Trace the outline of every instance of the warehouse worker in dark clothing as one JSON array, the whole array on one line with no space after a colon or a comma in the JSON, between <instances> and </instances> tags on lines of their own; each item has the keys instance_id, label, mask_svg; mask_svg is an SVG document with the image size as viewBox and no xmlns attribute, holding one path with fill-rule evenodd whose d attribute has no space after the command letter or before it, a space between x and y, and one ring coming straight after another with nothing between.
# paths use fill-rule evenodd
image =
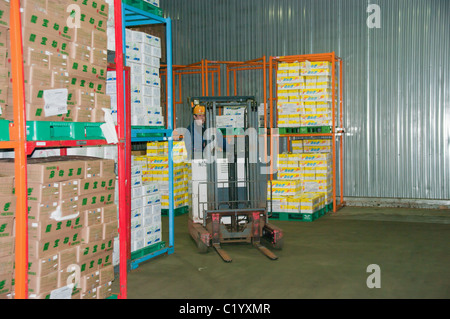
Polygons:
<instances>
[{"instance_id":1,"label":"warehouse worker in dark clothing","mask_svg":"<svg viewBox=\"0 0 450 319\"><path fill-rule=\"evenodd\" d=\"M203 152L206 147L211 147L214 145L210 145L214 141L205 140L205 130L206 132L205 124L206 120L205 107L201 105L196 105L193 109L193 116L194 120L191 124L188 129L190 136L185 136L184 140L189 159L199 159L203 158ZM218 143L213 147L219 151L224 151L226 146L226 142L220 130L216 129L215 135L213 139Z\"/></svg>"}]
</instances>

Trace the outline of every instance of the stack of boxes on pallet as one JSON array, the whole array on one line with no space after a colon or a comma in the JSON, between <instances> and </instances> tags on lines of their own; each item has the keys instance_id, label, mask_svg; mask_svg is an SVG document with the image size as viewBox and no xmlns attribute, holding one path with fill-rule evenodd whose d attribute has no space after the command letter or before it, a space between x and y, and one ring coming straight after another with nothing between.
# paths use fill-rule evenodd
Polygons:
<instances>
[{"instance_id":1,"label":"stack of boxes on pallet","mask_svg":"<svg viewBox=\"0 0 450 319\"><path fill-rule=\"evenodd\" d=\"M278 127L310 127L331 126L332 118L332 66L330 62L310 62L306 61L299 63L279 63L277 74L277 97Z\"/></svg>"},{"instance_id":2,"label":"stack of boxes on pallet","mask_svg":"<svg viewBox=\"0 0 450 319\"><path fill-rule=\"evenodd\" d=\"M299 140L301 141L293 141L293 145L297 145L295 149L295 153L287 153L279 154L277 163L278 171L277 170L278 178L268 183L268 192L269 208L274 212L312 214L332 202L332 162L331 153L327 152L319 153L311 153L310 150L314 150L315 146L309 146L311 144L321 143L322 140ZM305 143L307 146L302 146L300 151L300 147L297 142ZM323 140L325 143L332 142L329 140ZM323 150L328 149L324 145Z\"/></svg>"},{"instance_id":3,"label":"stack of boxes on pallet","mask_svg":"<svg viewBox=\"0 0 450 319\"><path fill-rule=\"evenodd\" d=\"M143 179L143 173L146 168L146 163L138 158L132 156L131 179L131 184L132 188L131 195L131 253L161 242L161 194L157 184Z\"/></svg>"},{"instance_id":4,"label":"stack of boxes on pallet","mask_svg":"<svg viewBox=\"0 0 450 319\"><path fill-rule=\"evenodd\" d=\"M161 108L161 93L159 72L161 55L161 47L160 38L140 31L134 31L126 29L126 64L130 67L131 103L131 125L136 126L148 126L159 127L164 126L164 120Z\"/></svg>"},{"instance_id":5,"label":"stack of boxes on pallet","mask_svg":"<svg viewBox=\"0 0 450 319\"><path fill-rule=\"evenodd\" d=\"M157 184L161 194L161 207L165 210L169 209L169 171L168 148L168 142L147 142L147 155L136 158L143 162L144 167L143 176L143 181L152 182ZM173 144L173 183L174 209L189 206L189 196L188 183L190 176L191 167L187 160L187 152L183 141L175 141Z\"/></svg>"},{"instance_id":6,"label":"stack of boxes on pallet","mask_svg":"<svg viewBox=\"0 0 450 319\"><path fill-rule=\"evenodd\" d=\"M158 37L139 31L134 31L126 29L126 65L130 67L131 105L131 126L145 126L160 127L165 125L161 107L161 93L159 72L161 53L161 45ZM106 93L111 97L111 113L117 123L117 102L116 79L116 71L107 71L107 84Z\"/></svg>"},{"instance_id":7,"label":"stack of boxes on pallet","mask_svg":"<svg viewBox=\"0 0 450 319\"><path fill-rule=\"evenodd\" d=\"M15 244L15 239L14 235L16 199L13 194L14 182L14 177L4 174L0 174L0 299L6 299L10 297L12 293L13 274L15 257L15 252L14 248Z\"/></svg>"},{"instance_id":8,"label":"stack of boxes on pallet","mask_svg":"<svg viewBox=\"0 0 450 319\"><path fill-rule=\"evenodd\" d=\"M27 168L28 182L28 205L29 209L28 236L29 280L28 284L29 298L38 299L50 298L58 289L70 289L72 299L106 298L111 295L111 285L114 278L112 259L114 240L118 232L117 207L114 203L115 176L114 169L114 161L99 158L76 156L33 158L28 160ZM14 171L14 160L5 159L0 162L0 173L5 174Z\"/></svg>"},{"instance_id":9,"label":"stack of boxes on pallet","mask_svg":"<svg viewBox=\"0 0 450 319\"><path fill-rule=\"evenodd\" d=\"M55 1L45 0L23 0L21 4L25 97L27 120L32 121L98 122L104 122L104 109L110 109L110 99L106 94L107 48L106 25L108 10L108 6L103 0L93 1L59 0ZM7 79L8 92L4 94L5 84L5 78L9 73L11 66L11 57L3 58L9 51L8 29L0 27L0 40L2 48L0 65L3 69L1 83L1 102L6 100L6 104L0 102L2 109L2 117L9 120L13 120L12 95L12 87L11 78ZM75 4L80 7L80 19L77 20L77 11L66 12L66 8L71 4ZM4 11L3 16L9 16L9 4L2 0L0 6ZM4 46L5 38L6 34L6 46Z\"/></svg>"}]
</instances>

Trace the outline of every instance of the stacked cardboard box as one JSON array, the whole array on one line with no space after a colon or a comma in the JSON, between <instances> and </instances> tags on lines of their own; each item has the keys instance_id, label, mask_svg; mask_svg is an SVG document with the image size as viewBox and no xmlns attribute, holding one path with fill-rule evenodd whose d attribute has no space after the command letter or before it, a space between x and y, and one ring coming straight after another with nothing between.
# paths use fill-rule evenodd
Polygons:
<instances>
[{"instance_id":1,"label":"stacked cardboard box","mask_svg":"<svg viewBox=\"0 0 450 319\"><path fill-rule=\"evenodd\" d=\"M332 149L332 140L330 139L305 139L303 140L292 140L292 153L296 154L303 153L331 153Z\"/></svg>"},{"instance_id":2,"label":"stacked cardboard box","mask_svg":"<svg viewBox=\"0 0 450 319\"><path fill-rule=\"evenodd\" d=\"M157 183L161 194L161 203L163 209L169 209L169 172L168 149L168 142L149 142L147 145L147 155L140 157L144 162L143 180ZM189 205L190 198L189 195L190 165L187 160L187 152L183 141L178 141L173 143L173 173L174 183L173 187L174 203L174 208L177 208Z\"/></svg>"},{"instance_id":3,"label":"stacked cardboard box","mask_svg":"<svg viewBox=\"0 0 450 319\"><path fill-rule=\"evenodd\" d=\"M13 274L15 253L14 252L15 237L14 236L14 229L16 200L13 194L14 181L14 177L4 174L0 174L0 299L9 299L12 295L12 290Z\"/></svg>"},{"instance_id":4,"label":"stacked cardboard box","mask_svg":"<svg viewBox=\"0 0 450 319\"><path fill-rule=\"evenodd\" d=\"M66 156L64 157L30 158L27 164L29 220L28 224L29 250L29 276L28 289L30 298L48 298L53 290L74 284L71 298L100 297L95 292L101 285L98 279L100 272L109 278L115 273L112 264L113 240L118 231L117 208L114 204L114 190L115 186L114 161L82 156ZM0 163L0 172L4 173L15 169L13 160L4 159Z\"/></svg>"},{"instance_id":5,"label":"stacked cardboard box","mask_svg":"<svg viewBox=\"0 0 450 319\"><path fill-rule=\"evenodd\" d=\"M157 183L147 182L143 182L143 174L146 164L140 158L133 157L131 172L132 170L131 219L131 251L133 252L160 242L162 240L161 233L161 196Z\"/></svg>"},{"instance_id":6,"label":"stacked cardboard box","mask_svg":"<svg viewBox=\"0 0 450 319\"><path fill-rule=\"evenodd\" d=\"M103 0L93 1L59 0L55 1L45 0L26 0L21 2L24 69L25 99L27 114L27 120L36 121L98 122L104 122L104 113L103 108L110 109L110 100L105 96L107 59L106 43L106 25L108 6ZM6 108L3 112L6 119L12 120L12 87L10 81ZM65 10L71 3L80 6L80 19L78 22L76 12L69 13ZM6 61L10 69L10 57ZM4 15L10 15L8 10ZM72 23L67 22L72 18Z\"/></svg>"},{"instance_id":7,"label":"stacked cardboard box","mask_svg":"<svg viewBox=\"0 0 450 319\"><path fill-rule=\"evenodd\" d=\"M245 107L224 107L223 111L223 115L220 115L216 116L216 124L217 128L243 128L244 126Z\"/></svg>"},{"instance_id":8,"label":"stacked cardboard box","mask_svg":"<svg viewBox=\"0 0 450 319\"><path fill-rule=\"evenodd\" d=\"M277 73L277 97L278 127L301 127L330 126L332 119L332 87L331 83L332 67L331 63L326 61L314 62L305 61L300 63L280 63Z\"/></svg>"},{"instance_id":9,"label":"stacked cardboard box","mask_svg":"<svg viewBox=\"0 0 450 319\"><path fill-rule=\"evenodd\" d=\"M161 54L161 47L160 38L140 31L134 31L126 29L126 64L130 66L131 104L131 125L158 126L164 126L164 120L161 107L161 91L159 74Z\"/></svg>"},{"instance_id":10,"label":"stacked cardboard box","mask_svg":"<svg viewBox=\"0 0 450 319\"><path fill-rule=\"evenodd\" d=\"M279 154L277 162L278 172L278 179L268 183L268 200L272 200L272 210L280 209L279 212L302 213L311 213L319 209L323 208L325 204L329 204L332 200L332 161L330 153L305 153L297 154L286 153Z\"/></svg>"}]
</instances>

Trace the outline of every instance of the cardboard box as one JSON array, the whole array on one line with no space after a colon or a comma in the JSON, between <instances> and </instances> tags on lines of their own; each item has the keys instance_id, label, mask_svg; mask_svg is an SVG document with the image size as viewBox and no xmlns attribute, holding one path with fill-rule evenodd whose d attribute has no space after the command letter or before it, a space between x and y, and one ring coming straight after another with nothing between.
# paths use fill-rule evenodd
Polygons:
<instances>
[{"instance_id":1,"label":"cardboard box","mask_svg":"<svg viewBox=\"0 0 450 319\"><path fill-rule=\"evenodd\" d=\"M3 237L13 237L14 235L14 221L15 221L14 217L0 217L0 238Z\"/></svg>"},{"instance_id":2,"label":"cardboard box","mask_svg":"<svg viewBox=\"0 0 450 319\"><path fill-rule=\"evenodd\" d=\"M14 268L15 258L15 257L13 254L11 255L0 257L0 274L5 274L12 273Z\"/></svg>"},{"instance_id":3,"label":"cardboard box","mask_svg":"<svg viewBox=\"0 0 450 319\"><path fill-rule=\"evenodd\" d=\"M91 62L92 64L93 54L93 50L90 45L84 45L77 43L73 42L69 44L69 57L72 58L82 61L87 62Z\"/></svg>"},{"instance_id":4,"label":"cardboard box","mask_svg":"<svg viewBox=\"0 0 450 319\"><path fill-rule=\"evenodd\" d=\"M80 77L91 80L102 80L106 81L106 66L104 67L99 66L92 64L88 61L79 60L74 58L69 58L68 71L71 75Z\"/></svg>"},{"instance_id":5,"label":"cardboard box","mask_svg":"<svg viewBox=\"0 0 450 319\"><path fill-rule=\"evenodd\" d=\"M8 256L9 255L13 255L14 253L15 237L1 237L0 240L0 257Z\"/></svg>"},{"instance_id":6,"label":"cardboard box","mask_svg":"<svg viewBox=\"0 0 450 319\"><path fill-rule=\"evenodd\" d=\"M29 220L36 221L46 221L50 219L50 215L55 211L56 211L58 205L58 201L50 202L43 203L35 201L29 201L28 204L28 216Z\"/></svg>"},{"instance_id":7,"label":"cardboard box","mask_svg":"<svg viewBox=\"0 0 450 319\"><path fill-rule=\"evenodd\" d=\"M92 52L90 62L95 65L97 65L103 68L106 68L107 66L107 52L106 48L98 48L94 47L93 49L92 47Z\"/></svg>"},{"instance_id":8,"label":"cardboard box","mask_svg":"<svg viewBox=\"0 0 450 319\"><path fill-rule=\"evenodd\" d=\"M9 28L6 27L0 24L0 48L6 48L10 45L8 44L9 38Z\"/></svg>"},{"instance_id":9,"label":"cardboard box","mask_svg":"<svg viewBox=\"0 0 450 319\"><path fill-rule=\"evenodd\" d=\"M3 195L10 196L13 194L14 182L14 177L12 174L11 176L6 174L0 174L0 196L5 196Z\"/></svg>"},{"instance_id":10,"label":"cardboard box","mask_svg":"<svg viewBox=\"0 0 450 319\"><path fill-rule=\"evenodd\" d=\"M55 37L59 37L69 42L74 41L75 28L70 28L67 24L67 17L62 17L55 15L48 14L46 1L38 1L34 0L32 1L22 1L21 6L21 17L22 25L24 26Z\"/></svg>"},{"instance_id":11,"label":"cardboard box","mask_svg":"<svg viewBox=\"0 0 450 319\"><path fill-rule=\"evenodd\" d=\"M93 92L80 90L76 90L76 94L78 98L78 106L93 108L95 107L95 96L98 95Z\"/></svg>"},{"instance_id":12,"label":"cardboard box","mask_svg":"<svg viewBox=\"0 0 450 319\"><path fill-rule=\"evenodd\" d=\"M81 230L72 230L60 235L47 238L43 240L29 240L29 258L41 258L53 255L57 252L80 244L81 243L80 234Z\"/></svg>"},{"instance_id":13,"label":"cardboard box","mask_svg":"<svg viewBox=\"0 0 450 319\"><path fill-rule=\"evenodd\" d=\"M80 216L75 218L62 221L51 220L45 221L29 221L28 234L29 238L36 240L41 240L55 236L59 236L63 235L67 232L75 230L80 230L83 228L82 219Z\"/></svg>"},{"instance_id":14,"label":"cardboard box","mask_svg":"<svg viewBox=\"0 0 450 319\"><path fill-rule=\"evenodd\" d=\"M34 294L40 294L44 292L50 291L54 289L58 288L58 271L55 271L43 276L31 276L33 275L28 276L28 289L29 293Z\"/></svg>"},{"instance_id":15,"label":"cardboard box","mask_svg":"<svg viewBox=\"0 0 450 319\"><path fill-rule=\"evenodd\" d=\"M57 199L58 200L66 199L76 197L78 196L79 188L79 181L80 180L76 179L75 180L71 180L63 181L59 182L59 186L58 191L59 195Z\"/></svg>"},{"instance_id":16,"label":"cardboard box","mask_svg":"<svg viewBox=\"0 0 450 319\"><path fill-rule=\"evenodd\" d=\"M83 225L86 227L91 226L98 225L102 223L102 208L99 208L95 209L87 210L80 212L83 221Z\"/></svg>"},{"instance_id":17,"label":"cardboard box","mask_svg":"<svg viewBox=\"0 0 450 319\"><path fill-rule=\"evenodd\" d=\"M114 266L109 266L102 268L98 271L100 271L100 280L99 285L103 285L108 283L114 281L115 276L114 271Z\"/></svg>"},{"instance_id":18,"label":"cardboard box","mask_svg":"<svg viewBox=\"0 0 450 319\"><path fill-rule=\"evenodd\" d=\"M41 183L56 182L83 177L84 175L84 167L85 165L83 161L70 161L63 156L51 156L53 157L41 158L32 158L28 159L27 172L28 182L36 182ZM2 173L14 171L14 159L2 159L0 162L0 173Z\"/></svg>"},{"instance_id":19,"label":"cardboard box","mask_svg":"<svg viewBox=\"0 0 450 319\"><path fill-rule=\"evenodd\" d=\"M112 205L105 206L101 208L101 222L103 223L107 223L118 220L118 216L117 218L118 213L118 209L117 205L114 204Z\"/></svg>"},{"instance_id":20,"label":"cardboard box","mask_svg":"<svg viewBox=\"0 0 450 319\"><path fill-rule=\"evenodd\" d=\"M62 250L61 250L57 253L58 255L59 261L58 266L58 270L60 270L69 266L73 264L77 264L77 253L79 245L72 247Z\"/></svg>"},{"instance_id":21,"label":"cardboard box","mask_svg":"<svg viewBox=\"0 0 450 319\"><path fill-rule=\"evenodd\" d=\"M97 49L106 50L107 48L107 33L96 29L93 29L91 35L91 45L92 47Z\"/></svg>"},{"instance_id":22,"label":"cardboard box","mask_svg":"<svg viewBox=\"0 0 450 319\"><path fill-rule=\"evenodd\" d=\"M49 59L49 69L56 71L63 72L68 72L69 68L69 60L67 55L58 53L54 53L50 55L48 55ZM54 87L56 82L57 83L61 82L61 80L56 78L53 79ZM57 74L59 73L55 73L53 74ZM66 76L68 77L68 73Z\"/></svg>"},{"instance_id":23,"label":"cardboard box","mask_svg":"<svg viewBox=\"0 0 450 319\"><path fill-rule=\"evenodd\" d=\"M81 243L90 243L102 240L103 238L103 228L104 228L103 224L99 224L90 226L83 227L83 228L81 232Z\"/></svg>"},{"instance_id":24,"label":"cardboard box","mask_svg":"<svg viewBox=\"0 0 450 319\"><path fill-rule=\"evenodd\" d=\"M105 299L111 296L112 294L112 282L107 282L107 283L100 285L97 289L97 299Z\"/></svg>"},{"instance_id":25,"label":"cardboard box","mask_svg":"<svg viewBox=\"0 0 450 319\"><path fill-rule=\"evenodd\" d=\"M106 253L112 251L114 243L114 239L109 239L105 240L96 241L88 243L81 243L77 248L77 263L81 263L87 260L89 260L102 253Z\"/></svg>"},{"instance_id":26,"label":"cardboard box","mask_svg":"<svg viewBox=\"0 0 450 319\"><path fill-rule=\"evenodd\" d=\"M69 41L60 37L45 33L40 30L37 30L27 27L22 28L22 33L23 45L24 49L30 47L40 50L45 51L52 53L59 53L69 55Z\"/></svg>"},{"instance_id":27,"label":"cardboard box","mask_svg":"<svg viewBox=\"0 0 450 319\"><path fill-rule=\"evenodd\" d=\"M103 226L103 238L104 240L108 239L112 239L118 235L118 220L114 221L102 224Z\"/></svg>"},{"instance_id":28,"label":"cardboard box","mask_svg":"<svg viewBox=\"0 0 450 319\"><path fill-rule=\"evenodd\" d=\"M56 271L58 271L59 259L58 253L45 258L35 259L29 259L28 262L29 265L28 270L28 274L32 276L44 276Z\"/></svg>"},{"instance_id":29,"label":"cardboard box","mask_svg":"<svg viewBox=\"0 0 450 319\"><path fill-rule=\"evenodd\" d=\"M78 213L79 209L78 196L74 197L72 197L59 200L58 205L59 207L61 212L61 216L64 217L70 216Z\"/></svg>"},{"instance_id":30,"label":"cardboard box","mask_svg":"<svg viewBox=\"0 0 450 319\"><path fill-rule=\"evenodd\" d=\"M101 109L94 108L91 112L91 121L94 122L105 122L105 112Z\"/></svg>"},{"instance_id":31,"label":"cardboard box","mask_svg":"<svg viewBox=\"0 0 450 319\"><path fill-rule=\"evenodd\" d=\"M6 273L4 274L0 274L0 299L8 299L8 295L13 291L12 288L13 273Z\"/></svg>"},{"instance_id":32,"label":"cardboard box","mask_svg":"<svg viewBox=\"0 0 450 319\"><path fill-rule=\"evenodd\" d=\"M80 182L79 191L79 195L85 195L91 193L105 191L114 190L115 188L115 183L116 179L115 176L109 175L110 176L88 178L79 180Z\"/></svg>"},{"instance_id":33,"label":"cardboard box","mask_svg":"<svg viewBox=\"0 0 450 319\"><path fill-rule=\"evenodd\" d=\"M107 108L111 108L111 97L110 95L102 94L95 94L95 100L94 107L98 109Z\"/></svg>"},{"instance_id":34,"label":"cardboard box","mask_svg":"<svg viewBox=\"0 0 450 319\"><path fill-rule=\"evenodd\" d=\"M75 28L75 35L74 40L73 42L79 45L89 46L92 47L92 31L91 29L81 28Z\"/></svg>"},{"instance_id":35,"label":"cardboard box","mask_svg":"<svg viewBox=\"0 0 450 319\"><path fill-rule=\"evenodd\" d=\"M24 66L24 83L26 84L35 86L40 87L51 87L52 85L52 74L50 70L46 68L42 68L37 66Z\"/></svg>"},{"instance_id":36,"label":"cardboard box","mask_svg":"<svg viewBox=\"0 0 450 319\"><path fill-rule=\"evenodd\" d=\"M9 13L10 7L9 2L2 0L0 0L0 14L1 12L0 19L0 26L7 27L9 27L9 21L10 17Z\"/></svg>"},{"instance_id":37,"label":"cardboard box","mask_svg":"<svg viewBox=\"0 0 450 319\"><path fill-rule=\"evenodd\" d=\"M27 186L28 186L28 201L47 202L54 202L59 200L60 194L60 183L43 183L29 182Z\"/></svg>"},{"instance_id":38,"label":"cardboard box","mask_svg":"<svg viewBox=\"0 0 450 319\"><path fill-rule=\"evenodd\" d=\"M79 267L79 266L73 263L66 266L62 267L58 270L58 277L57 282L58 288L64 287L74 283Z\"/></svg>"},{"instance_id":39,"label":"cardboard box","mask_svg":"<svg viewBox=\"0 0 450 319\"><path fill-rule=\"evenodd\" d=\"M7 217L14 216L16 208L16 196L12 195L10 196L0 196L0 217Z\"/></svg>"},{"instance_id":40,"label":"cardboard box","mask_svg":"<svg viewBox=\"0 0 450 319\"><path fill-rule=\"evenodd\" d=\"M88 290L91 290L98 287L99 286L100 278L100 274L99 270L97 270L86 274L80 278L80 283L81 291L84 292Z\"/></svg>"}]
</instances>

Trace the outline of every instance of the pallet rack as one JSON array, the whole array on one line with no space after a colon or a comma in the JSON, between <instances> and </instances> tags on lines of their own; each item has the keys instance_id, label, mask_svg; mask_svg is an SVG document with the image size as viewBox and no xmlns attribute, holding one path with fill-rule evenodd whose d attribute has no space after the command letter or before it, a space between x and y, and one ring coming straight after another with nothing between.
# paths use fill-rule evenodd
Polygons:
<instances>
[{"instance_id":1,"label":"pallet rack","mask_svg":"<svg viewBox=\"0 0 450 319\"><path fill-rule=\"evenodd\" d=\"M171 84L172 53L171 38L171 19L161 17L161 12L152 10L144 11L147 7L138 8L140 4L135 1L129 0L127 5L120 0L114 0L115 10L114 14L115 22L115 38L118 49L115 56L115 63L108 66L109 70L116 69L117 73L117 123L116 130L118 138L118 177L119 185L124 186L119 188L119 216L120 262L119 268L120 278L120 292L117 298L122 299L127 299L127 275L130 258L130 211L131 202L130 198L131 190L130 179L131 173L131 141L164 140L169 141L169 154L172 154L172 95L168 93L168 113L169 123L167 129L132 129L130 123L130 106L128 93L129 87L129 68L125 66L124 47L125 27L142 24L165 23L167 32L167 62ZM13 94L13 122L9 124L9 140L0 141L0 149L12 149L15 154L16 213L15 218L15 299L28 299L28 210L27 187L27 155L31 154L35 148L54 147L62 148L61 154L65 155L65 147L72 147L102 145L108 145L105 139L35 140L27 140L24 82L24 73L20 6L20 0L11 0L10 8L11 71ZM131 268L135 268L140 263L154 257L165 253L170 254L174 252L173 233L173 195L169 197L169 247L158 250L131 261ZM162 134L162 138L140 138L135 135L141 131L152 134ZM169 175L173 176L173 159L169 155ZM173 177L168 191L173 194ZM173 90L170 83L167 92Z\"/></svg>"},{"instance_id":2,"label":"pallet rack","mask_svg":"<svg viewBox=\"0 0 450 319\"><path fill-rule=\"evenodd\" d=\"M45 141L35 140L31 141L27 140L24 80L24 73L20 6L20 0L11 0L10 5L10 30L11 52L11 71L13 95L13 122L9 124L10 141L0 141L0 149L14 149L15 157L15 189L16 201L15 224L15 299L28 299L28 210L27 187L27 158L37 147L68 147L81 146L104 145L109 144L103 139L81 139ZM125 164L125 144L124 107L118 110L118 121L117 130L119 141L118 145L119 165L119 183L124 185L129 184L124 172ZM123 189L119 191L119 209L121 220L126 221L127 205L126 194ZM121 285L122 294L126 296L126 287ZM127 278L121 275L121 281ZM123 225L120 230L125 231Z\"/></svg>"},{"instance_id":3,"label":"pallet rack","mask_svg":"<svg viewBox=\"0 0 450 319\"><path fill-rule=\"evenodd\" d=\"M133 0L129 0L121 4L120 11L116 5L115 10L116 53L116 59L121 59L121 63L125 63L123 57L125 53L123 43L125 43L125 29L129 27L158 24L165 24L166 32L166 50L167 86L166 91L167 95L167 128L155 128L131 127L130 133L132 142L168 141L169 183L169 209L168 213L169 221L169 246L150 252L130 261L130 267L132 270L137 268L140 264L160 255L167 254L172 254L174 251L174 217L173 188L173 136L172 138L174 118L173 109L172 55L172 26L170 18L164 18L159 11L153 11L151 5L150 7L144 3ZM127 169L127 174L130 174L130 165ZM119 90L119 77L117 74L118 88ZM123 262L121 258L120 264L122 268ZM119 0L114 1L120 3ZM120 20L120 24L116 22Z\"/></svg>"},{"instance_id":4,"label":"pallet rack","mask_svg":"<svg viewBox=\"0 0 450 319\"><path fill-rule=\"evenodd\" d=\"M333 194L333 211L334 213L345 205L343 197L343 134L344 130L343 125L343 62L341 58L335 55L335 51L330 53L299 55L269 57L269 100L271 113L270 120L270 127L275 128L276 119L277 113L273 103L276 102L277 91L276 76L274 76L278 68L278 63L283 62L288 63L310 61L310 62L321 61L326 61L331 63L332 67L331 83L332 93L332 123L327 133L319 132L305 132L300 128L295 132L285 132L281 133L275 132L271 133L272 137L276 136L288 138L288 143L291 137L305 137L314 138L321 137L332 138L332 142ZM337 166L336 159L336 145L335 141L339 137L339 161L340 201L338 205L336 201L336 184L337 178L336 170ZM273 162L274 164L273 151L274 147L272 138L270 139L271 165L271 172L270 177L273 181ZM339 98L339 105L336 105L336 98ZM339 110L339 117L336 117L336 110ZM336 92L336 84L338 84L338 92ZM338 74L335 69L339 70Z\"/></svg>"}]
</instances>

